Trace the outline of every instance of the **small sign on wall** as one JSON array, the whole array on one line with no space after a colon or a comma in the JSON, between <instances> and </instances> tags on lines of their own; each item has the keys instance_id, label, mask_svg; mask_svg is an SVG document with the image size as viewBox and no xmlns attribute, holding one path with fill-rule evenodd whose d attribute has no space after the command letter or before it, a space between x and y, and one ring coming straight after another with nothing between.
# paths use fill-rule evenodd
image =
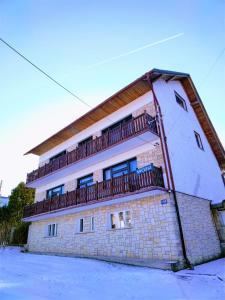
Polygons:
<instances>
[{"instance_id":1,"label":"small sign on wall","mask_svg":"<svg viewBox=\"0 0 225 300\"><path fill-rule=\"evenodd\" d=\"M168 202L168 200L166 199L162 199L161 201L161 205L166 205Z\"/></svg>"}]
</instances>

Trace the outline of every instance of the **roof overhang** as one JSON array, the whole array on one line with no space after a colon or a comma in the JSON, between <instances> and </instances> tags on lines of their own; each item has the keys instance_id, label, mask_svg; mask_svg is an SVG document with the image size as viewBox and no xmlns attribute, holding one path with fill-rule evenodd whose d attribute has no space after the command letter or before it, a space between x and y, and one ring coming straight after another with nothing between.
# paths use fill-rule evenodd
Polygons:
<instances>
[{"instance_id":1,"label":"roof overhang","mask_svg":"<svg viewBox=\"0 0 225 300\"><path fill-rule=\"evenodd\" d=\"M141 96L151 90L147 80L148 77L153 82L160 78L167 81L174 80L179 80L182 84L189 98L191 104L202 127L214 153L222 169L225 168L225 154L224 149L213 126L189 74L180 72L169 71L165 70L153 69L152 70L143 75L116 93L82 116L35 147L27 152L26 154L31 154L41 155L46 152L67 140L76 134L111 114Z\"/></svg>"}]
</instances>

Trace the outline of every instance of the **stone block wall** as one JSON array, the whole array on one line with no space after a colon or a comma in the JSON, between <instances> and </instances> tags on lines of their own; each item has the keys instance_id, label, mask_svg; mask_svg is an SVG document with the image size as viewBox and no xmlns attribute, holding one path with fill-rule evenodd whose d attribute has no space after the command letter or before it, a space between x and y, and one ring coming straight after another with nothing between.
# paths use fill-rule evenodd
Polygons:
<instances>
[{"instance_id":1,"label":"stone block wall","mask_svg":"<svg viewBox=\"0 0 225 300\"><path fill-rule=\"evenodd\" d=\"M98 181L99 182L103 181L103 170L99 169L101 170L97 170L93 172L93 178L94 182Z\"/></svg>"},{"instance_id":2,"label":"stone block wall","mask_svg":"<svg viewBox=\"0 0 225 300\"><path fill-rule=\"evenodd\" d=\"M148 151L137 155L137 167L140 168L141 168L152 163L156 166L159 167L163 167L164 169L164 163L163 156L161 148L161 146L158 141L153 148Z\"/></svg>"},{"instance_id":3,"label":"stone block wall","mask_svg":"<svg viewBox=\"0 0 225 300\"><path fill-rule=\"evenodd\" d=\"M64 187L64 191L67 192L73 191L73 190L77 188L77 180L71 180L67 182L65 182Z\"/></svg>"},{"instance_id":4,"label":"stone block wall","mask_svg":"<svg viewBox=\"0 0 225 300\"><path fill-rule=\"evenodd\" d=\"M38 192L36 189L35 194L35 202L38 202L44 200L46 197L46 191L44 191Z\"/></svg>"},{"instance_id":5,"label":"stone block wall","mask_svg":"<svg viewBox=\"0 0 225 300\"><path fill-rule=\"evenodd\" d=\"M180 213L186 248L187 250L187 255L192 264L196 264L204 262L220 256L221 252L219 239L212 216L210 205L210 201L200 198L180 193L176 193Z\"/></svg>"},{"instance_id":6,"label":"stone block wall","mask_svg":"<svg viewBox=\"0 0 225 300\"><path fill-rule=\"evenodd\" d=\"M85 211L40 221L32 222L29 231L28 245L30 251L41 252L66 253L75 255L117 257L124 258L147 259L156 259L182 261L183 259L179 233L177 223L177 219L173 199L169 199L169 194L165 194L148 197L138 200L107 206L92 209ZM131 228L117 229L110 229L108 222L110 213L121 211L130 209L131 215ZM92 215L94 218L94 231L87 230L82 233L77 233L76 228L76 223L79 218L89 219ZM58 236L49 238L45 236L45 229L48 223L58 223ZM162 204L161 199L167 199L167 203Z\"/></svg>"},{"instance_id":7,"label":"stone block wall","mask_svg":"<svg viewBox=\"0 0 225 300\"><path fill-rule=\"evenodd\" d=\"M136 117L142 114L146 111L147 113L153 117L155 117L156 113L154 103L152 100L150 103L143 106L137 110L132 113L133 117Z\"/></svg>"}]
</instances>

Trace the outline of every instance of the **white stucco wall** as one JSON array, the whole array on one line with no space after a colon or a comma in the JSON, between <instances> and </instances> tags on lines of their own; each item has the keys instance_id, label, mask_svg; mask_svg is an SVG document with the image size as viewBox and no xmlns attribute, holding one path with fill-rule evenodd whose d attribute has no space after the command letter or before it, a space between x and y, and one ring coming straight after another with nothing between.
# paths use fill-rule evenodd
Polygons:
<instances>
[{"instance_id":1,"label":"white stucco wall","mask_svg":"<svg viewBox=\"0 0 225 300\"><path fill-rule=\"evenodd\" d=\"M165 129L174 178L176 190L185 193L193 195L211 200L215 203L225 199L225 189L222 181L220 168L206 137L199 123L195 113L190 104L187 96L180 82L178 81L170 81L167 83L163 80L159 80L153 84L162 111ZM175 98L174 90L178 92L185 100L187 105L187 111L178 105ZM195 137L194 130L200 134L204 149L204 151L198 148Z\"/></svg>"}]
</instances>

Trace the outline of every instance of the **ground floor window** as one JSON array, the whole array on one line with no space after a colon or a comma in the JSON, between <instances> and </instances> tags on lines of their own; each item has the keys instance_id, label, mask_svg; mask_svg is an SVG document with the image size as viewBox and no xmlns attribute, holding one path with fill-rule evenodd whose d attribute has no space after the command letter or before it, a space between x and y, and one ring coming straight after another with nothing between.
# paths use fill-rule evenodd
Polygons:
<instances>
[{"instance_id":1,"label":"ground floor window","mask_svg":"<svg viewBox=\"0 0 225 300\"><path fill-rule=\"evenodd\" d=\"M77 227L76 232L79 233L87 232L91 232L95 230L95 221L93 216L86 216L88 217L84 217L76 220Z\"/></svg>"},{"instance_id":2,"label":"ground floor window","mask_svg":"<svg viewBox=\"0 0 225 300\"><path fill-rule=\"evenodd\" d=\"M127 228L131 227L131 215L130 211L126 210L128 211L123 211L112 213L110 215L110 228L112 229L116 229Z\"/></svg>"},{"instance_id":3,"label":"ground floor window","mask_svg":"<svg viewBox=\"0 0 225 300\"><path fill-rule=\"evenodd\" d=\"M57 234L58 224L51 224L47 225L47 236L49 237L53 237L57 236Z\"/></svg>"}]
</instances>

